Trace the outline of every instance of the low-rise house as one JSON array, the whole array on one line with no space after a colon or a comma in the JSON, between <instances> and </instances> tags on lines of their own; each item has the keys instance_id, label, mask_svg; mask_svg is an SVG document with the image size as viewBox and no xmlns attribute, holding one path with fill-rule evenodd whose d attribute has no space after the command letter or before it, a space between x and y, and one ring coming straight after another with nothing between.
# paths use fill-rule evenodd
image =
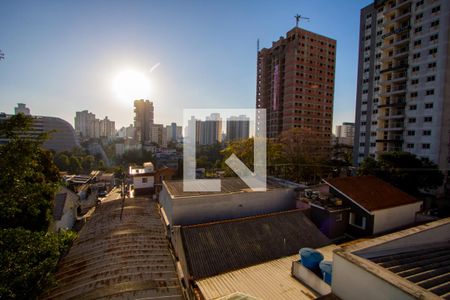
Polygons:
<instances>
[{"instance_id":1,"label":"low-rise house","mask_svg":"<svg viewBox=\"0 0 450 300\"><path fill-rule=\"evenodd\" d=\"M131 176L134 189L134 195L149 195L154 193L155 177L156 172L152 163L150 162L146 162L141 166L129 166L129 175Z\"/></svg>"},{"instance_id":2,"label":"low-rise house","mask_svg":"<svg viewBox=\"0 0 450 300\"><path fill-rule=\"evenodd\" d=\"M60 230L68 230L72 228L76 222L79 205L78 196L73 192L65 187L61 187L55 195L53 201L53 219L54 221L51 226L54 231L57 232Z\"/></svg>"},{"instance_id":3,"label":"low-rise house","mask_svg":"<svg viewBox=\"0 0 450 300\"><path fill-rule=\"evenodd\" d=\"M305 190L305 194L310 194L306 197L310 204L310 215L312 220L322 232L332 239L337 239L344 236L359 237L375 235L413 225L416 221L416 216L421 210L422 202L384 181L373 176L361 176L357 177L346 177L323 180L328 186L328 193L311 190Z\"/></svg>"}]
</instances>

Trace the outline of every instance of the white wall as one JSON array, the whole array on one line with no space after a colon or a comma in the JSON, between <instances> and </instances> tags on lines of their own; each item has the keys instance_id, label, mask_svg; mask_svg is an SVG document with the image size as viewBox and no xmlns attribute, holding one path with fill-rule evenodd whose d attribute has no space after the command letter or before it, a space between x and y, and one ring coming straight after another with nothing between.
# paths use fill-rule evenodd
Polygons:
<instances>
[{"instance_id":1,"label":"white wall","mask_svg":"<svg viewBox=\"0 0 450 300\"><path fill-rule=\"evenodd\" d=\"M393 229L406 225L414 223L415 219L416 213L420 211L421 206L421 202L420 202L410 204L397 207L379 210L373 211L374 217L374 234L381 233Z\"/></svg>"},{"instance_id":2,"label":"white wall","mask_svg":"<svg viewBox=\"0 0 450 300\"><path fill-rule=\"evenodd\" d=\"M149 175L147 176L137 176L133 177L133 182L135 190L136 189L149 188L153 188L154 186L154 177L153 175ZM145 183L142 182L143 177L147 179L147 182Z\"/></svg>"},{"instance_id":3,"label":"white wall","mask_svg":"<svg viewBox=\"0 0 450 300\"><path fill-rule=\"evenodd\" d=\"M353 263L334 253L333 259L332 292L342 299L349 300L358 300L362 299L367 300L392 299L398 300L415 299L415 298L388 282L376 276Z\"/></svg>"},{"instance_id":4,"label":"white wall","mask_svg":"<svg viewBox=\"0 0 450 300\"><path fill-rule=\"evenodd\" d=\"M183 225L198 224L215 221L237 218L282 211L290 209L295 209L295 194L293 189L276 189L265 192L245 192L226 194L215 194L201 196L177 198L171 199L164 186L159 199L160 203L164 208L171 225Z\"/></svg>"}]
</instances>

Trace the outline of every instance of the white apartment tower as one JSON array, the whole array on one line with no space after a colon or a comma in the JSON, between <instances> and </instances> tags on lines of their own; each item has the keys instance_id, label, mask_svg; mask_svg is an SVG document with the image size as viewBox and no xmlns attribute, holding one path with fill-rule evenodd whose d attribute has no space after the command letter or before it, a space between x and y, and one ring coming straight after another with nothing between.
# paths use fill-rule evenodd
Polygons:
<instances>
[{"instance_id":1,"label":"white apartment tower","mask_svg":"<svg viewBox=\"0 0 450 300\"><path fill-rule=\"evenodd\" d=\"M450 164L450 48L449 40L450 0L398 0L382 1L378 0L361 10L358 79L355 126L354 159L355 165L359 165L366 156L376 157L380 153L388 151L408 151L420 157L426 157L436 163L447 177Z\"/></svg>"}]
</instances>

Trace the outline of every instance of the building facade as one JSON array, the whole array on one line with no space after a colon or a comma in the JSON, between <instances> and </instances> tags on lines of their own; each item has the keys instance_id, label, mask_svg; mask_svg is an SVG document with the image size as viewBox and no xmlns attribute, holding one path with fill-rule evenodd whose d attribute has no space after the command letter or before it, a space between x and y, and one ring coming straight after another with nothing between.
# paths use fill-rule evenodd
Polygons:
<instances>
[{"instance_id":1,"label":"building facade","mask_svg":"<svg viewBox=\"0 0 450 300\"><path fill-rule=\"evenodd\" d=\"M299 28L295 27L277 41L272 43L272 48L263 48L258 52L257 65L257 87L256 108L265 108L267 113L267 137L276 138L283 132L295 128L300 128L313 131L317 137L324 145L329 146L331 142L334 90L336 47L336 40Z\"/></svg>"},{"instance_id":2,"label":"building facade","mask_svg":"<svg viewBox=\"0 0 450 300\"><path fill-rule=\"evenodd\" d=\"M163 124L152 124L151 129L151 137L150 139L151 143L157 144L158 146L163 147L167 147L167 132Z\"/></svg>"},{"instance_id":3,"label":"building facade","mask_svg":"<svg viewBox=\"0 0 450 300\"><path fill-rule=\"evenodd\" d=\"M450 141L450 64L449 57L450 47L449 40L450 0L392 0L390 1L376 1L361 10L358 79L356 106L354 154L354 164L359 165L366 156L376 157L380 153L391 151L406 151L421 157L426 157L438 164L441 170L448 170L450 165L449 155Z\"/></svg>"},{"instance_id":4,"label":"building facade","mask_svg":"<svg viewBox=\"0 0 450 300\"><path fill-rule=\"evenodd\" d=\"M134 120L135 136L135 140L142 145L146 142L151 141L151 128L154 122L154 109L153 102L146 100L141 99L134 101L134 108L135 116Z\"/></svg>"},{"instance_id":5,"label":"building facade","mask_svg":"<svg viewBox=\"0 0 450 300\"><path fill-rule=\"evenodd\" d=\"M113 138L115 135L115 122L110 120L106 117L102 120L96 118L96 115L86 110L80 112L76 112L76 115L74 120L76 133L83 139L98 138Z\"/></svg>"},{"instance_id":6,"label":"building facade","mask_svg":"<svg viewBox=\"0 0 450 300\"><path fill-rule=\"evenodd\" d=\"M338 144L342 144L346 145L353 146L354 142L355 123L344 122L342 125L337 125L336 128L336 143Z\"/></svg>"},{"instance_id":7,"label":"building facade","mask_svg":"<svg viewBox=\"0 0 450 300\"><path fill-rule=\"evenodd\" d=\"M227 119L226 130L226 138L228 142L239 141L237 140L249 139L250 118L244 115L239 115L241 116L232 116Z\"/></svg>"}]
</instances>

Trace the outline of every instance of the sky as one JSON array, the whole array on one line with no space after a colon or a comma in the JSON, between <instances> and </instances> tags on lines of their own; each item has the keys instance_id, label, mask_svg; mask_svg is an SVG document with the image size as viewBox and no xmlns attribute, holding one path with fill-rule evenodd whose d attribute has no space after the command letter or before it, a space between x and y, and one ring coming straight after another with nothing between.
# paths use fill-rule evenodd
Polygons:
<instances>
[{"instance_id":1,"label":"sky","mask_svg":"<svg viewBox=\"0 0 450 300\"><path fill-rule=\"evenodd\" d=\"M140 72L149 78L152 88L147 98L154 102L156 123L169 124L173 122L182 123L183 108L255 108L257 38L261 48L268 47L296 25L294 15L299 14L310 18L310 22L300 21L300 27L337 40L336 74L333 123L354 122L357 69L359 22L360 9L373 1L333 0L260 1L256 0L190 1L157 0L137 1L98 0L90 1L23 1L2 1L0 8L0 49L6 57L0 61L0 112L12 113L17 103L26 103L34 115L54 116L62 118L73 124L76 111L89 110L101 119L107 116L116 122L116 128L133 123L133 99L119 98L114 84L116 76L125 70Z\"/></svg>"}]
</instances>

